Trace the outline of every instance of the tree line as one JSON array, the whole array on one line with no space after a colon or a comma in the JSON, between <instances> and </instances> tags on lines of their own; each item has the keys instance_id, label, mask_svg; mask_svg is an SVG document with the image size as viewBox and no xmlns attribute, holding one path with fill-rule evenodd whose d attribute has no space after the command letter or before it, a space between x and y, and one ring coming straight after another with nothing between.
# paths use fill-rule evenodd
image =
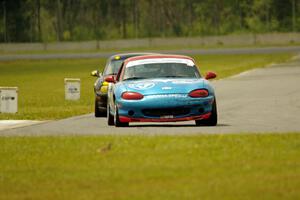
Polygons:
<instances>
[{"instance_id":1,"label":"tree line","mask_svg":"<svg viewBox=\"0 0 300 200\"><path fill-rule=\"evenodd\" d=\"M0 42L40 42L63 41L74 41L154 37L182 37L250 33L283 32L295 32L300 31L300 0L0 0Z\"/></svg>"}]
</instances>

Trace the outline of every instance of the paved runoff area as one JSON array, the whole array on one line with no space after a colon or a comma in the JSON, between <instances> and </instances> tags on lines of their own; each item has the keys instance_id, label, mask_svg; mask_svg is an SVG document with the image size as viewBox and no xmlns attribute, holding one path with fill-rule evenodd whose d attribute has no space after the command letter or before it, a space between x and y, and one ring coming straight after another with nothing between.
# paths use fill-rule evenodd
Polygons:
<instances>
[{"instance_id":1,"label":"paved runoff area","mask_svg":"<svg viewBox=\"0 0 300 200\"><path fill-rule=\"evenodd\" d=\"M125 128L117 128L108 126L105 118L96 118L91 114L84 115L56 121L45 122L19 128L13 126L8 129L0 129L0 135L66 135L70 134L75 135L100 134L116 134L120 135L125 134L150 135L161 134L201 134L205 133L209 134L220 133L272 133L300 131L300 56L290 62L271 66L266 68L252 70L224 80L212 81L216 91L219 119L217 127L196 127L194 121L171 123L134 123Z\"/></svg>"},{"instance_id":2,"label":"paved runoff area","mask_svg":"<svg viewBox=\"0 0 300 200\"><path fill-rule=\"evenodd\" d=\"M42 121L25 120L0 120L0 131L8 129L18 128L32 125L42 123Z\"/></svg>"}]
</instances>

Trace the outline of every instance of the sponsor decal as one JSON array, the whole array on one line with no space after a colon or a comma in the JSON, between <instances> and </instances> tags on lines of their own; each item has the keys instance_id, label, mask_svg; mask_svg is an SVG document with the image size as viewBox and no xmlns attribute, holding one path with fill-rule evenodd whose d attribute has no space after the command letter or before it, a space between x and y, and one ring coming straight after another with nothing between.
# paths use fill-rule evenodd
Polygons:
<instances>
[{"instance_id":1,"label":"sponsor decal","mask_svg":"<svg viewBox=\"0 0 300 200\"><path fill-rule=\"evenodd\" d=\"M160 117L162 119L173 119L175 117L172 115L165 115Z\"/></svg>"},{"instance_id":2,"label":"sponsor decal","mask_svg":"<svg viewBox=\"0 0 300 200\"><path fill-rule=\"evenodd\" d=\"M140 90L144 90L149 89L154 87L156 85L152 82L139 82L141 83L136 83L128 84L128 87L133 89Z\"/></svg>"},{"instance_id":3,"label":"sponsor decal","mask_svg":"<svg viewBox=\"0 0 300 200\"><path fill-rule=\"evenodd\" d=\"M195 65L193 61L189 59L175 58L154 58L152 59L147 59L132 61L127 64L126 67L130 67L138 65L149 64L168 63L179 63L186 64L188 66L193 66Z\"/></svg>"},{"instance_id":4,"label":"sponsor decal","mask_svg":"<svg viewBox=\"0 0 300 200\"><path fill-rule=\"evenodd\" d=\"M199 80L175 80L171 82L174 84L189 84L199 82Z\"/></svg>"},{"instance_id":5,"label":"sponsor decal","mask_svg":"<svg viewBox=\"0 0 300 200\"><path fill-rule=\"evenodd\" d=\"M68 92L73 94L74 93L79 93L78 88L76 87L72 86L68 88Z\"/></svg>"},{"instance_id":6,"label":"sponsor decal","mask_svg":"<svg viewBox=\"0 0 300 200\"><path fill-rule=\"evenodd\" d=\"M2 96L1 99L1 100L5 101L4 100L8 101L6 100L14 100L16 98L14 97L6 96Z\"/></svg>"}]
</instances>

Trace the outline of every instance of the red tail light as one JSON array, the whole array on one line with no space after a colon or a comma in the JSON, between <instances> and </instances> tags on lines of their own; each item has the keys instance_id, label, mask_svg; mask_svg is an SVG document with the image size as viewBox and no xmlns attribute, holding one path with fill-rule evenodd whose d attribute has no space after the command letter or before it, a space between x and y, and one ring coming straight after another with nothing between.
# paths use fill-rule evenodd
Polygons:
<instances>
[{"instance_id":1,"label":"red tail light","mask_svg":"<svg viewBox=\"0 0 300 200\"><path fill-rule=\"evenodd\" d=\"M198 89L191 91L189 94L190 97L194 98L198 98L207 97L209 95L208 90L204 89Z\"/></svg>"},{"instance_id":2,"label":"red tail light","mask_svg":"<svg viewBox=\"0 0 300 200\"><path fill-rule=\"evenodd\" d=\"M143 98L144 96L142 94L135 92L125 92L122 94L122 98L128 100L139 100Z\"/></svg>"}]
</instances>

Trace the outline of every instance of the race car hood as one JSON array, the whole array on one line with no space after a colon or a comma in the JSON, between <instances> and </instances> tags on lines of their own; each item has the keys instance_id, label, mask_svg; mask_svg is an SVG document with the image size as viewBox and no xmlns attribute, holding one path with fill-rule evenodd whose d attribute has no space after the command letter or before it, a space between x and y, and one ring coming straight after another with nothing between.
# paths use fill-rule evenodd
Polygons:
<instances>
[{"instance_id":1,"label":"race car hood","mask_svg":"<svg viewBox=\"0 0 300 200\"><path fill-rule=\"evenodd\" d=\"M144 95L163 94L186 94L193 90L201 88L205 87L204 86L204 79L200 78L191 79L191 78L187 79L177 78L176 79L172 78L165 78L163 79L147 79L131 81L123 81L123 85L124 85L127 91L138 92Z\"/></svg>"}]
</instances>

